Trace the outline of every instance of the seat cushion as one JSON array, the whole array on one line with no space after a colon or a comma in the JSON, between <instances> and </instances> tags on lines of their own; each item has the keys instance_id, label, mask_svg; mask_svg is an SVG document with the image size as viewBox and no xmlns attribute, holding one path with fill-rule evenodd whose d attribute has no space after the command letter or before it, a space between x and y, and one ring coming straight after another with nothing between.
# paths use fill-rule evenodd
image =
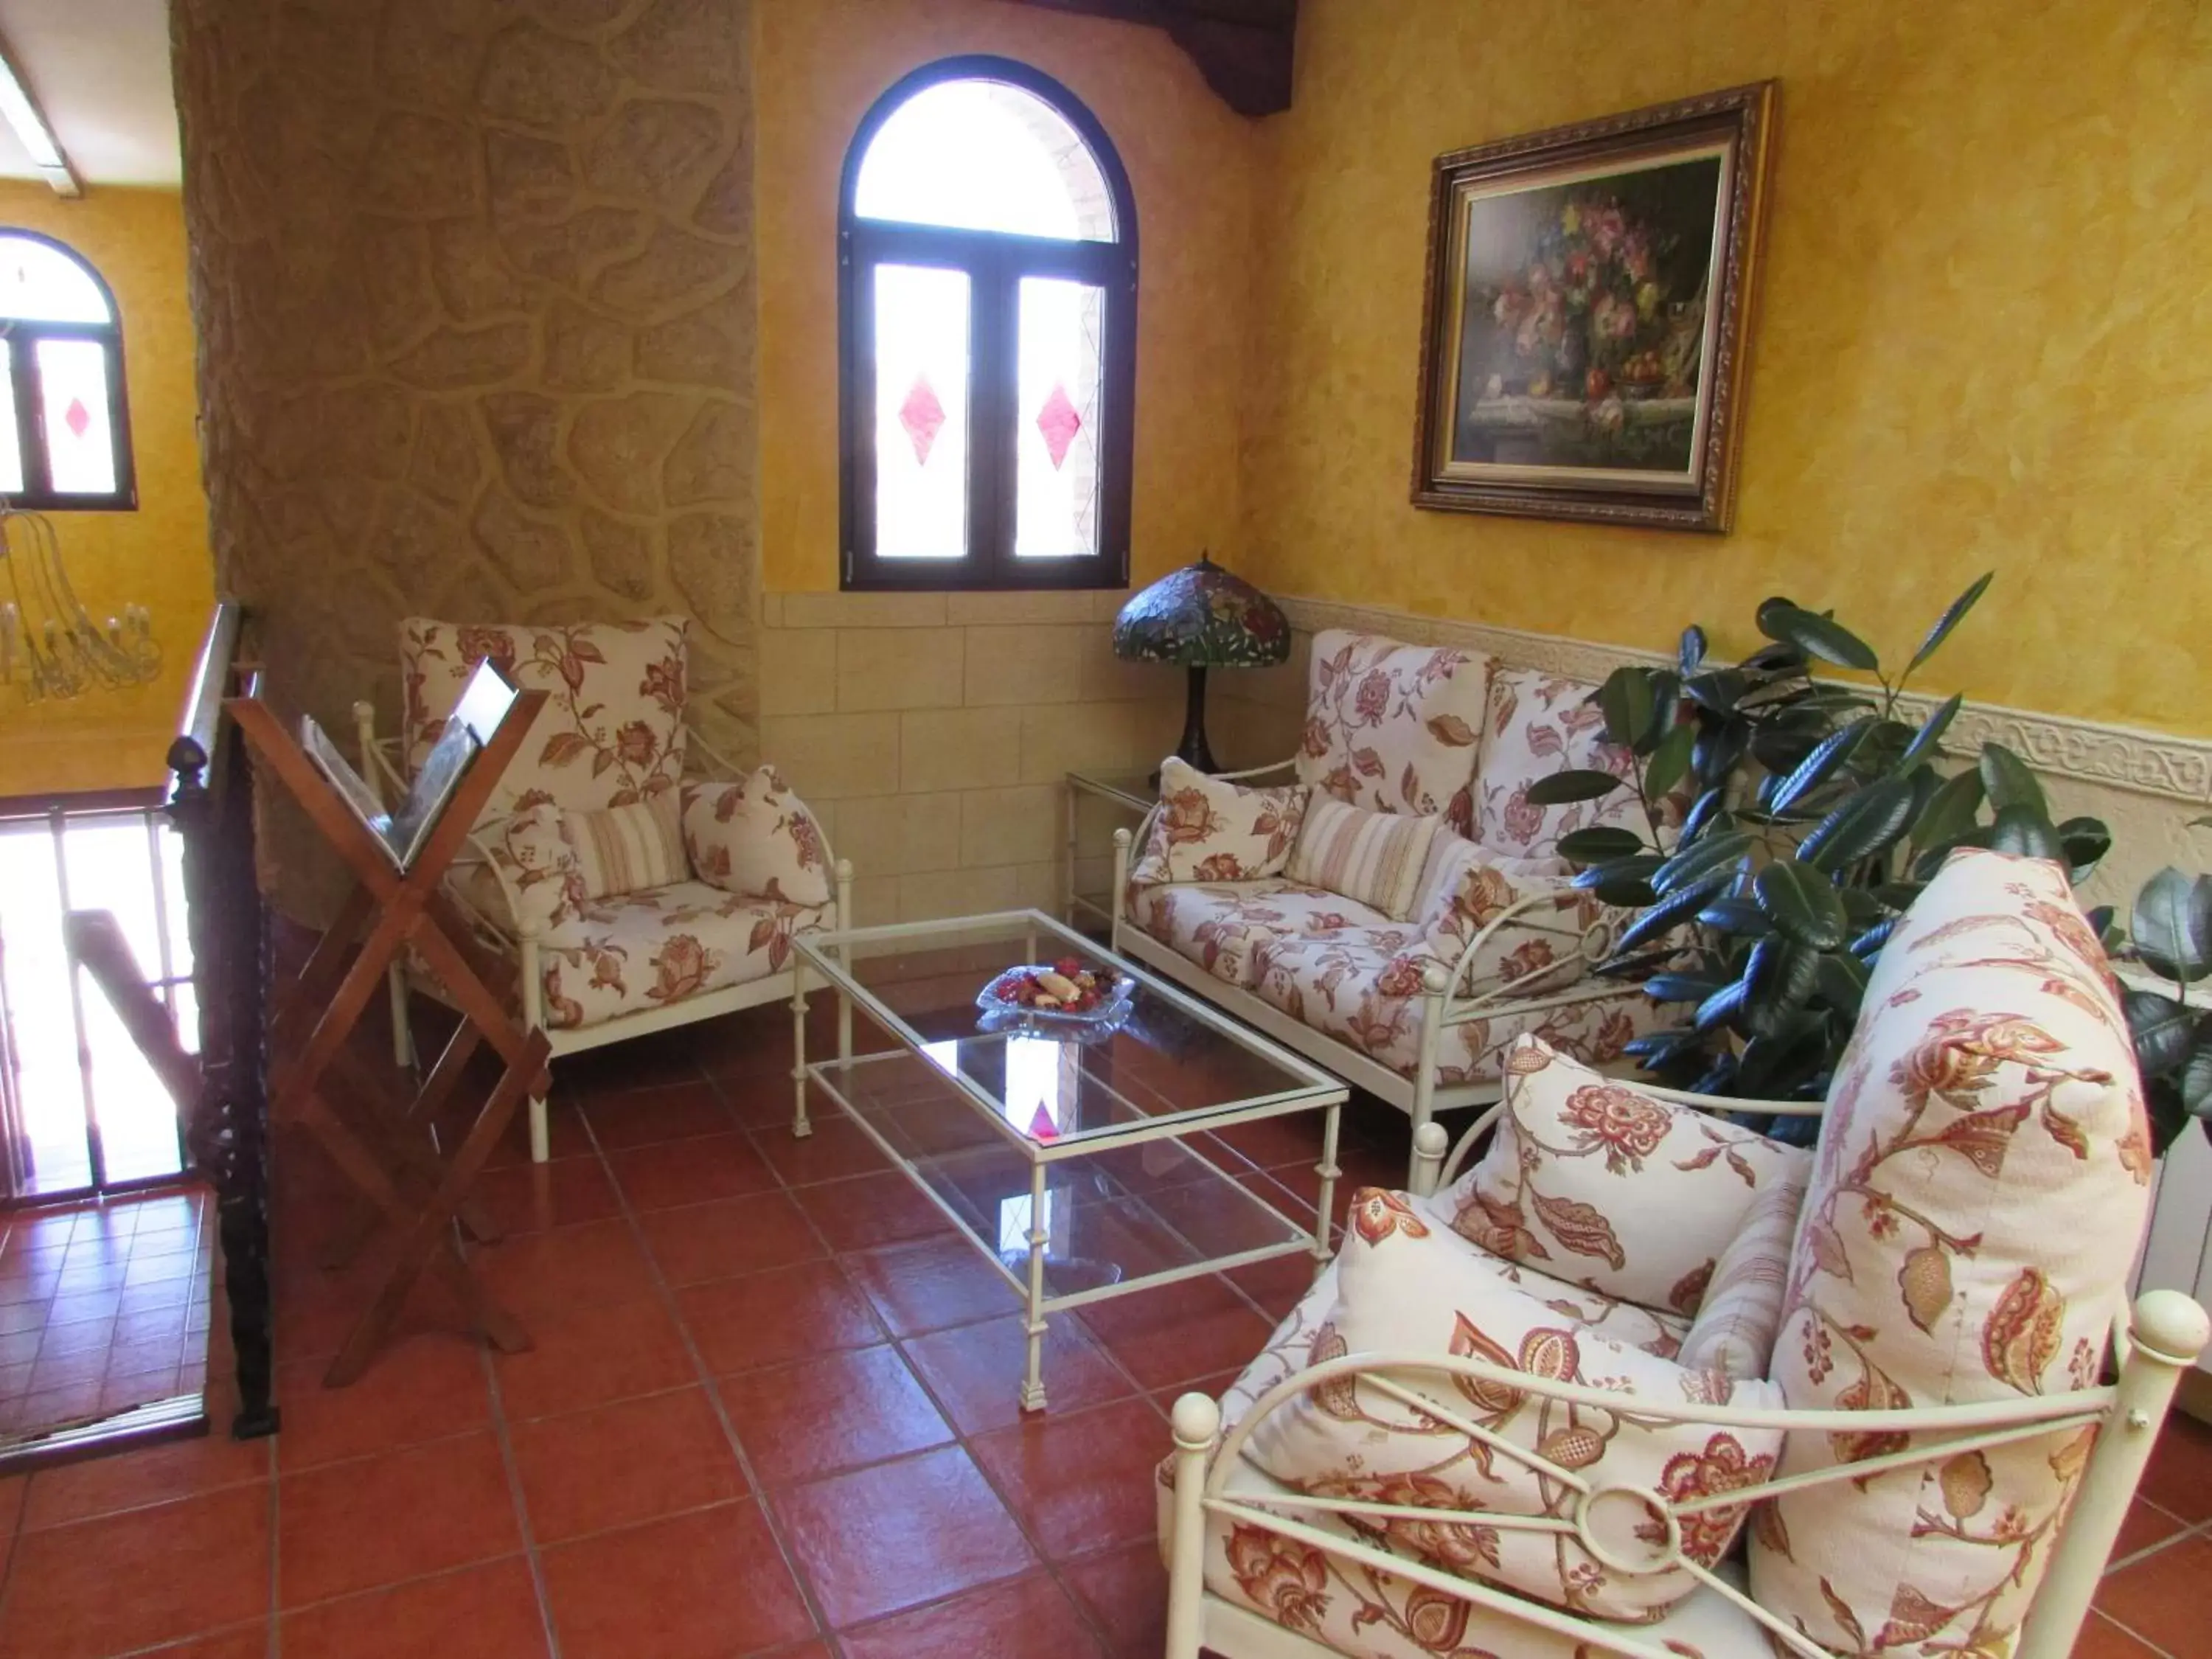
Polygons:
<instances>
[{"instance_id":1,"label":"seat cushion","mask_svg":"<svg viewBox=\"0 0 2212 1659\"><path fill-rule=\"evenodd\" d=\"M1880 957L1832 1087L1811 1183L1792 1252L1784 1323L1771 1373L1794 1408L1896 1409L2054 1395L2095 1384L2147 1217L2153 1164L2138 1073L2105 957L2055 865L1969 849L1954 854L1919 896ZM1808 1488L1778 1498L1753 1541L1751 1568L1759 1600L1833 1649L1922 1658L1999 1649L1999 1635L2017 1630L2051 1558L2052 1539L2086 1455L2088 1431L2072 1431ZM1794 1437L1784 1472L1807 1472L1906 1448L1904 1437L1844 1434Z\"/></svg>"},{"instance_id":2,"label":"seat cushion","mask_svg":"<svg viewBox=\"0 0 2212 1659\"><path fill-rule=\"evenodd\" d=\"M685 749L687 623L682 618L537 626L458 624L415 617L401 623L404 750L410 775L428 752L477 663L489 659L517 689L545 690L549 698L489 801L479 824L493 823L524 806L547 800L574 811L616 806L675 786L682 776Z\"/></svg>"},{"instance_id":3,"label":"seat cushion","mask_svg":"<svg viewBox=\"0 0 2212 1659\"><path fill-rule=\"evenodd\" d=\"M1781 1447L1779 1431L1734 1430L1557 1401L1506 1386L1407 1366L1382 1373L1400 1390L1485 1431L1480 1437L1362 1377L1316 1387L1284 1402L1255 1427L1246 1454L1268 1476L1309 1494L1437 1510L1571 1519L1581 1487L1627 1484L1680 1498L1748 1486L1767 1475ZM1354 1194L1337 1267L1338 1297L1309 1348L1309 1364L1360 1352L1471 1358L1516 1372L1669 1405L1773 1407L1780 1395L1771 1385L1694 1370L1603 1334L1550 1306L1535 1274L1482 1250L1435 1222L1434 1212L1401 1194L1369 1188ZM1487 1578L1577 1613L1644 1623L1692 1591L1696 1581L1680 1566L1629 1573L1605 1565L1571 1534L1391 1518L1383 1523L1393 1540L1450 1572ZM1708 1566L1724 1556L1748 1505L1730 1505L1683 1518L1685 1553ZM1635 1557L1641 1511L1592 1517L1608 1548Z\"/></svg>"},{"instance_id":4,"label":"seat cushion","mask_svg":"<svg viewBox=\"0 0 2212 1659\"><path fill-rule=\"evenodd\" d=\"M1305 727L1296 763L1298 781L1346 803L1374 811L1443 816L1455 829L1467 834L1474 819L1473 785L1485 714L1492 659L1465 650L1414 646L1377 636L1329 629L1314 635Z\"/></svg>"},{"instance_id":5,"label":"seat cushion","mask_svg":"<svg viewBox=\"0 0 2212 1659\"><path fill-rule=\"evenodd\" d=\"M1529 787L1539 780L1566 769L1598 769L1628 776L1632 758L1604 739L1602 714L1591 700L1596 687L1526 669L1498 671L1492 678L1472 836L1494 852L1521 857L1555 855L1560 837L1575 829L1602 824L1640 830L1644 826L1634 790L1620 789L1600 799L1547 807L1533 805L1527 799Z\"/></svg>"},{"instance_id":6,"label":"seat cushion","mask_svg":"<svg viewBox=\"0 0 2212 1659\"><path fill-rule=\"evenodd\" d=\"M747 983L788 968L794 933L823 926L824 909L726 892L702 882L687 881L660 889L589 902L541 939L541 964L546 1024L563 1030L597 1024L619 1016L663 1008L689 998Z\"/></svg>"},{"instance_id":7,"label":"seat cushion","mask_svg":"<svg viewBox=\"0 0 2212 1659\"><path fill-rule=\"evenodd\" d=\"M1665 1101L1626 1081L1603 1077L1533 1036L1523 1036L1506 1052L1504 1108L1485 1154L1439 1198L1451 1211L1453 1228L1486 1249L1594 1291L1687 1317L1698 1313L1722 1255L1740 1232L1761 1190L1784 1184L1802 1192L1811 1154L1692 1108Z\"/></svg>"},{"instance_id":8,"label":"seat cushion","mask_svg":"<svg viewBox=\"0 0 2212 1659\"><path fill-rule=\"evenodd\" d=\"M1265 964L1263 944L1383 928L1409 944L1414 930L1395 927L1379 913L1335 894L1282 878L1252 882L1177 884L1136 888L1132 917L1142 930L1232 986L1250 989Z\"/></svg>"}]
</instances>

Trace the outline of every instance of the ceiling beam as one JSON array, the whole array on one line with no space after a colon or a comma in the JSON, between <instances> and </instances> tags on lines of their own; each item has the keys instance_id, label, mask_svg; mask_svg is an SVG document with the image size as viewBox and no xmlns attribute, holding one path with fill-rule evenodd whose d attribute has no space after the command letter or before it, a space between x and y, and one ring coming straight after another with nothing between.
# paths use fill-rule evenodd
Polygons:
<instances>
[{"instance_id":1,"label":"ceiling beam","mask_svg":"<svg viewBox=\"0 0 2212 1659\"><path fill-rule=\"evenodd\" d=\"M1291 107L1297 0L1021 0L1025 4L1162 28L1194 59L1210 87L1237 112L1255 117L1279 112Z\"/></svg>"}]
</instances>

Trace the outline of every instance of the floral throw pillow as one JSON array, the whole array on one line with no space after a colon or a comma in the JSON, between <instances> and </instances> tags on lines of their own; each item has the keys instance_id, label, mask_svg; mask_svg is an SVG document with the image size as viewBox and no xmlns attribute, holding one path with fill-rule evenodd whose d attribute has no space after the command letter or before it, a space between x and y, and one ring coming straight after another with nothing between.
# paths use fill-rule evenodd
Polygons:
<instances>
[{"instance_id":1,"label":"floral throw pillow","mask_svg":"<svg viewBox=\"0 0 2212 1659\"><path fill-rule=\"evenodd\" d=\"M1528 802L1528 788L1540 779L1567 769L1605 770L1626 777L1632 763L1629 753L1604 741L1603 715L1592 699L1595 686L1522 669L1498 672L1491 679L1487 732L1477 788L1473 837L1494 852L1520 858L1555 854L1560 837L1574 830L1599 824L1644 828L1634 791L1624 788L1597 800L1547 807Z\"/></svg>"},{"instance_id":2,"label":"floral throw pillow","mask_svg":"<svg viewBox=\"0 0 2212 1659\"><path fill-rule=\"evenodd\" d=\"M1737 1490L1763 1481L1773 1469L1783 1437L1778 1431L1739 1431L1638 1414L1636 1401L1773 1409L1780 1401L1772 1385L1698 1370L1598 1332L1578 1317L1569 1287L1477 1249L1443 1226L1434 1207L1401 1194L1370 1188L1354 1194L1337 1266L1339 1296L1305 1356L1310 1364L1350 1354L1382 1352L1476 1360L1537 1379L1605 1389L1619 1406L1578 1406L1505 1384L1412 1366L1380 1374L1413 1397L1410 1401L1364 1377L1322 1385L1280 1406L1255 1427L1245 1454L1273 1479L1310 1494L1403 1508L1551 1517L1572 1522L1585 1490L1618 1485L1656 1491L1675 1502ZM1491 1579L1579 1613L1645 1623L1697 1587L1680 1567L1632 1574L1613 1571L1583 1547L1572 1530L1543 1533L1401 1514L1357 1522L1401 1552L1463 1577ZM1682 1516L1684 1553L1709 1566L1727 1553L1749 1505L1739 1503ZM1634 1557L1645 1511L1628 1505L1601 1524L1608 1553ZM1461 1431L1415 1401L1431 1402L1494 1439ZM1496 1440L1537 1457L1537 1463L1500 1449Z\"/></svg>"},{"instance_id":3,"label":"floral throw pillow","mask_svg":"<svg viewBox=\"0 0 2212 1659\"><path fill-rule=\"evenodd\" d=\"M489 892L482 884L470 883L464 894L474 902L495 896L499 908L489 919L513 924L518 931L541 934L573 917L590 898L584 872L562 825L562 812L550 804L542 804L510 817L485 842L488 858L498 878Z\"/></svg>"},{"instance_id":4,"label":"floral throw pillow","mask_svg":"<svg viewBox=\"0 0 2212 1659\"><path fill-rule=\"evenodd\" d=\"M779 899L809 908L829 903L833 891L826 842L814 817L773 765L763 765L741 782L685 783L682 790L684 846L697 878L725 890Z\"/></svg>"},{"instance_id":5,"label":"floral throw pillow","mask_svg":"<svg viewBox=\"0 0 2212 1659\"><path fill-rule=\"evenodd\" d=\"M1438 1198L1457 1231L1488 1251L1595 1291L1684 1316L1698 1313L1720 1257L1739 1233L1760 1193L1775 1183L1803 1185L1811 1155L1613 1079L1561 1054L1537 1036L1523 1036L1505 1054L1505 1106L1484 1158Z\"/></svg>"},{"instance_id":6,"label":"floral throw pillow","mask_svg":"<svg viewBox=\"0 0 2212 1659\"><path fill-rule=\"evenodd\" d=\"M1298 785L1256 789L1207 775L1171 757L1161 768L1161 808L1143 857L1131 876L1139 884L1260 880L1281 874L1288 863L1307 811L1309 791Z\"/></svg>"},{"instance_id":7,"label":"floral throw pillow","mask_svg":"<svg viewBox=\"0 0 2212 1659\"><path fill-rule=\"evenodd\" d=\"M2134 1051L2103 952L2057 866L1983 850L1956 853L1924 889L1882 951L1830 1091L1816 1164L1796 1238L1771 1376L1795 1408L1863 1410L2021 1400L2095 1386L2148 1211L2154 1164ZM1919 1658L2006 1652L2037 1590L2095 1434L2078 1428L1802 1489L1774 1500L1755 1526L1750 1565L1756 1598L1824 1646L1852 1654ZM1911 1448L1907 1436L1871 1433L1792 1434L1784 1473L1809 1472Z\"/></svg>"},{"instance_id":8,"label":"floral throw pillow","mask_svg":"<svg viewBox=\"0 0 2212 1659\"><path fill-rule=\"evenodd\" d=\"M1455 830L1468 834L1473 824L1473 787L1492 666L1489 658L1460 649L1408 645L1390 639L1330 629L1314 636L1306 723L1296 763L1297 780L1335 799L1371 811L1443 817Z\"/></svg>"}]
</instances>

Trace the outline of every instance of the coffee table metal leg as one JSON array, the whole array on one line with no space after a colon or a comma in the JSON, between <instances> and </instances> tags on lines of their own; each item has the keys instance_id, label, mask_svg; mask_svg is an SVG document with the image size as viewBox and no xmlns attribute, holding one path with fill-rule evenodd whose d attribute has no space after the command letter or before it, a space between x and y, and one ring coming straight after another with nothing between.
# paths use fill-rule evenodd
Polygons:
<instances>
[{"instance_id":1,"label":"coffee table metal leg","mask_svg":"<svg viewBox=\"0 0 2212 1659\"><path fill-rule=\"evenodd\" d=\"M1027 1297L1026 1343L1026 1368L1021 1402L1023 1411L1042 1411L1046 1407L1046 1392L1041 1375L1042 1344L1047 1328L1041 1307L1044 1294L1043 1279L1046 1247L1048 1238L1046 1204L1046 1164L1040 1161L1033 1165L1028 1243L1030 1249Z\"/></svg>"},{"instance_id":2,"label":"coffee table metal leg","mask_svg":"<svg viewBox=\"0 0 2212 1659\"><path fill-rule=\"evenodd\" d=\"M1066 785L1066 870L1063 890L1062 920L1070 927L1076 926L1077 887L1076 870L1079 846L1079 792L1072 782Z\"/></svg>"},{"instance_id":3,"label":"coffee table metal leg","mask_svg":"<svg viewBox=\"0 0 2212 1659\"><path fill-rule=\"evenodd\" d=\"M808 1116L805 1062L805 1024L807 1006L803 965L793 967L793 990L790 1006L793 1012L794 1111L793 1133L795 1138L810 1138L812 1128Z\"/></svg>"},{"instance_id":4,"label":"coffee table metal leg","mask_svg":"<svg viewBox=\"0 0 2212 1659\"><path fill-rule=\"evenodd\" d=\"M1319 1180L1318 1206L1313 1252L1318 1269L1325 1267L1331 1257L1329 1240L1335 1183L1341 1172L1336 1164L1341 1105L1332 1105L1327 1109L1322 1159L1316 1170Z\"/></svg>"}]
</instances>

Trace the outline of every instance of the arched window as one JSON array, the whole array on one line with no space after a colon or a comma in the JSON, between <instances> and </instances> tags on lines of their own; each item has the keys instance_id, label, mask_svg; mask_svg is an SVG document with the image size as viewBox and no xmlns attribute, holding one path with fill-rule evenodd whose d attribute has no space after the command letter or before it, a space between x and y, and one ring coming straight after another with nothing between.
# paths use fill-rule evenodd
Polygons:
<instances>
[{"instance_id":1,"label":"arched window","mask_svg":"<svg viewBox=\"0 0 2212 1659\"><path fill-rule=\"evenodd\" d=\"M59 242L28 231L0 230L0 364L4 364L9 396L0 398L0 494L10 506L40 509L129 510L137 506L124 380L119 316L111 292L90 265Z\"/></svg>"},{"instance_id":2,"label":"arched window","mask_svg":"<svg viewBox=\"0 0 2212 1659\"><path fill-rule=\"evenodd\" d=\"M840 228L843 583L848 588L1117 586L1127 581L1137 258L1135 207L1124 171L1103 128L1065 88L1039 72L1004 58L968 56L929 65L894 85L863 120L846 162Z\"/></svg>"}]
</instances>

